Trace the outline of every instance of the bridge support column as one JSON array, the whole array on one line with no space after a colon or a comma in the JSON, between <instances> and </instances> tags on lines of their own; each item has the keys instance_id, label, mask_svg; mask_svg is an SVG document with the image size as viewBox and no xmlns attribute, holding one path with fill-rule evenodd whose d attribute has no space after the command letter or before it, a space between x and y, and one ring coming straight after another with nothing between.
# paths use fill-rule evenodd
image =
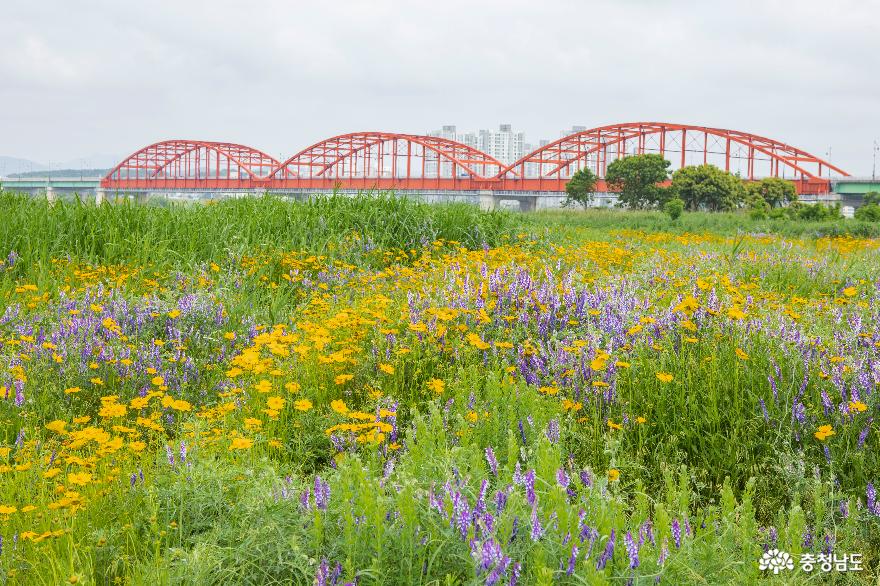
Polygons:
<instances>
[{"instance_id":1,"label":"bridge support column","mask_svg":"<svg viewBox=\"0 0 880 586\"><path fill-rule=\"evenodd\" d=\"M50 206L56 204L57 198L54 188L50 185L46 187L46 198Z\"/></svg>"},{"instance_id":2,"label":"bridge support column","mask_svg":"<svg viewBox=\"0 0 880 586\"><path fill-rule=\"evenodd\" d=\"M95 206L99 206L106 201L106 192L104 188L98 187L95 191Z\"/></svg>"},{"instance_id":3,"label":"bridge support column","mask_svg":"<svg viewBox=\"0 0 880 586\"><path fill-rule=\"evenodd\" d=\"M521 212L535 212L537 208L537 196L533 196L527 197L520 198L519 204Z\"/></svg>"},{"instance_id":4,"label":"bridge support column","mask_svg":"<svg viewBox=\"0 0 880 586\"><path fill-rule=\"evenodd\" d=\"M491 211L495 209L496 205L495 196L491 190L481 190L479 193L480 209L484 211Z\"/></svg>"}]
</instances>

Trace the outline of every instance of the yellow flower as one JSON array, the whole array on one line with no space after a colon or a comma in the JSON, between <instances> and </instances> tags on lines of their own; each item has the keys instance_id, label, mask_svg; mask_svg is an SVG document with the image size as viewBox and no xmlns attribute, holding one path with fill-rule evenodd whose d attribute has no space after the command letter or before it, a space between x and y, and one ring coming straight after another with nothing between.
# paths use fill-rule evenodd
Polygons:
<instances>
[{"instance_id":1,"label":"yellow flower","mask_svg":"<svg viewBox=\"0 0 880 586\"><path fill-rule=\"evenodd\" d=\"M91 481L92 477L91 473L85 472L79 473L72 473L68 474L68 482L80 486L85 486Z\"/></svg>"},{"instance_id":2,"label":"yellow flower","mask_svg":"<svg viewBox=\"0 0 880 586\"><path fill-rule=\"evenodd\" d=\"M473 346L479 350L486 350L490 348L489 344L481 339L480 336L475 333L471 333L466 336L466 338L469 344Z\"/></svg>"},{"instance_id":3,"label":"yellow flower","mask_svg":"<svg viewBox=\"0 0 880 586\"><path fill-rule=\"evenodd\" d=\"M175 319L181 315L180 311L176 309L175 309L167 313L169 318L174 319Z\"/></svg>"},{"instance_id":4,"label":"yellow flower","mask_svg":"<svg viewBox=\"0 0 880 586\"><path fill-rule=\"evenodd\" d=\"M278 396L274 396L267 399L267 407L272 410L279 411L283 408L286 402L284 398Z\"/></svg>"},{"instance_id":5,"label":"yellow flower","mask_svg":"<svg viewBox=\"0 0 880 586\"><path fill-rule=\"evenodd\" d=\"M647 421L645 417L642 416L638 416L636 419L637 424L643 424Z\"/></svg>"},{"instance_id":6,"label":"yellow flower","mask_svg":"<svg viewBox=\"0 0 880 586\"><path fill-rule=\"evenodd\" d=\"M95 385L101 386L105 384L104 383L102 379L97 377L90 379L90 382Z\"/></svg>"},{"instance_id":7,"label":"yellow flower","mask_svg":"<svg viewBox=\"0 0 880 586\"><path fill-rule=\"evenodd\" d=\"M294 409L305 412L311 409L313 405L311 401L306 399L297 400L294 404Z\"/></svg>"},{"instance_id":8,"label":"yellow flower","mask_svg":"<svg viewBox=\"0 0 880 586\"><path fill-rule=\"evenodd\" d=\"M295 393L299 391L301 387L300 387L299 383L293 382L289 382L284 385L284 386L287 391L291 393Z\"/></svg>"},{"instance_id":9,"label":"yellow flower","mask_svg":"<svg viewBox=\"0 0 880 586\"><path fill-rule=\"evenodd\" d=\"M393 366L389 364L381 363L379 365L379 369L383 372L387 374L394 374L395 370Z\"/></svg>"},{"instance_id":10,"label":"yellow flower","mask_svg":"<svg viewBox=\"0 0 880 586\"><path fill-rule=\"evenodd\" d=\"M612 419L608 419L607 422L608 427L613 430L621 430L623 425L615 423Z\"/></svg>"},{"instance_id":11,"label":"yellow flower","mask_svg":"<svg viewBox=\"0 0 880 586\"><path fill-rule=\"evenodd\" d=\"M13 506L4 505L0 505L0 514L5 515L9 515L13 513L17 512L17 508Z\"/></svg>"},{"instance_id":12,"label":"yellow flower","mask_svg":"<svg viewBox=\"0 0 880 586\"><path fill-rule=\"evenodd\" d=\"M692 313L698 309L699 305L698 301L691 296L687 296L672 309L676 312Z\"/></svg>"},{"instance_id":13,"label":"yellow flower","mask_svg":"<svg viewBox=\"0 0 880 586\"><path fill-rule=\"evenodd\" d=\"M467 413L466 418L466 419L472 423L476 423L478 419L478 414L474 411L472 410Z\"/></svg>"},{"instance_id":14,"label":"yellow flower","mask_svg":"<svg viewBox=\"0 0 880 586\"><path fill-rule=\"evenodd\" d=\"M348 408L344 401L338 399L331 402L331 409L335 412L344 415L348 412Z\"/></svg>"},{"instance_id":15,"label":"yellow flower","mask_svg":"<svg viewBox=\"0 0 880 586\"><path fill-rule=\"evenodd\" d=\"M608 478L609 482L615 482L619 480L620 474L619 470L613 468L608 470Z\"/></svg>"},{"instance_id":16,"label":"yellow flower","mask_svg":"<svg viewBox=\"0 0 880 586\"><path fill-rule=\"evenodd\" d=\"M335 377L334 382L338 385L342 385L354 378L352 374L340 374Z\"/></svg>"},{"instance_id":17,"label":"yellow flower","mask_svg":"<svg viewBox=\"0 0 880 586\"><path fill-rule=\"evenodd\" d=\"M146 444L141 441L135 441L128 444L129 449L134 452L138 452L142 451L146 448Z\"/></svg>"},{"instance_id":18,"label":"yellow flower","mask_svg":"<svg viewBox=\"0 0 880 586\"><path fill-rule=\"evenodd\" d=\"M161 386L165 384L165 379L161 376L156 376L151 379L151 383L156 386Z\"/></svg>"},{"instance_id":19,"label":"yellow flower","mask_svg":"<svg viewBox=\"0 0 880 586\"><path fill-rule=\"evenodd\" d=\"M184 400L174 400L171 405L171 408L175 410L185 412L190 411L192 407L190 403Z\"/></svg>"},{"instance_id":20,"label":"yellow flower","mask_svg":"<svg viewBox=\"0 0 880 586\"><path fill-rule=\"evenodd\" d=\"M253 386L255 390L260 393L269 393L272 389L272 384L269 380L263 379L257 384Z\"/></svg>"},{"instance_id":21,"label":"yellow flower","mask_svg":"<svg viewBox=\"0 0 880 586\"><path fill-rule=\"evenodd\" d=\"M735 320L739 320L745 318L746 314L738 307L731 307L728 311L728 317Z\"/></svg>"},{"instance_id":22,"label":"yellow flower","mask_svg":"<svg viewBox=\"0 0 880 586\"><path fill-rule=\"evenodd\" d=\"M445 382L440 379L433 378L427 382L428 389L438 394L444 393L445 387Z\"/></svg>"},{"instance_id":23,"label":"yellow flower","mask_svg":"<svg viewBox=\"0 0 880 586\"><path fill-rule=\"evenodd\" d=\"M53 431L60 434L65 432L66 422L59 420L55 420L45 425L47 430Z\"/></svg>"},{"instance_id":24,"label":"yellow flower","mask_svg":"<svg viewBox=\"0 0 880 586\"><path fill-rule=\"evenodd\" d=\"M656 374L656 378L662 382L665 383L671 382L674 378L672 374L664 372L657 372Z\"/></svg>"},{"instance_id":25,"label":"yellow flower","mask_svg":"<svg viewBox=\"0 0 880 586\"><path fill-rule=\"evenodd\" d=\"M848 297L854 297L857 293L857 289L853 286L851 286L846 288L842 291L845 296Z\"/></svg>"},{"instance_id":26,"label":"yellow flower","mask_svg":"<svg viewBox=\"0 0 880 586\"><path fill-rule=\"evenodd\" d=\"M99 411L99 416L107 418L116 417L120 417L125 415L127 411L127 407L125 405L116 403L106 403Z\"/></svg>"},{"instance_id":27,"label":"yellow flower","mask_svg":"<svg viewBox=\"0 0 880 586\"><path fill-rule=\"evenodd\" d=\"M236 338L236 333L234 332L225 332L223 336L226 340L235 340Z\"/></svg>"},{"instance_id":28,"label":"yellow flower","mask_svg":"<svg viewBox=\"0 0 880 586\"><path fill-rule=\"evenodd\" d=\"M230 451L235 450L245 450L251 448L253 444L253 440L247 438L241 437L237 437L232 440L229 449Z\"/></svg>"},{"instance_id":29,"label":"yellow flower","mask_svg":"<svg viewBox=\"0 0 880 586\"><path fill-rule=\"evenodd\" d=\"M46 479L50 479L56 476L60 473L60 469L56 467L54 467L45 471L42 476Z\"/></svg>"},{"instance_id":30,"label":"yellow flower","mask_svg":"<svg viewBox=\"0 0 880 586\"><path fill-rule=\"evenodd\" d=\"M737 347L735 351L738 358L745 361L749 359L749 355L741 349Z\"/></svg>"},{"instance_id":31,"label":"yellow flower","mask_svg":"<svg viewBox=\"0 0 880 586\"><path fill-rule=\"evenodd\" d=\"M66 394L73 394L78 393L82 390L81 389L80 387L71 387L64 390L65 395Z\"/></svg>"},{"instance_id":32,"label":"yellow flower","mask_svg":"<svg viewBox=\"0 0 880 586\"><path fill-rule=\"evenodd\" d=\"M867 410L867 405L860 401L851 401L849 404L849 410L854 411L863 412Z\"/></svg>"},{"instance_id":33,"label":"yellow flower","mask_svg":"<svg viewBox=\"0 0 880 586\"><path fill-rule=\"evenodd\" d=\"M829 437L836 434L831 425L824 425L819 427L817 432L815 432L814 436L821 441L823 441Z\"/></svg>"}]
</instances>

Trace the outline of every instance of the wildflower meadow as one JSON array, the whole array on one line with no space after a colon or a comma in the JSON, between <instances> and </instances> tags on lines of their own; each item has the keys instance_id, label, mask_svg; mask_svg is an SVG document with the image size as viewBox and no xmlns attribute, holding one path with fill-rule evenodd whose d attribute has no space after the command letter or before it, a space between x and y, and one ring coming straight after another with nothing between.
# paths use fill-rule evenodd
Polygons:
<instances>
[{"instance_id":1,"label":"wildflower meadow","mask_svg":"<svg viewBox=\"0 0 880 586\"><path fill-rule=\"evenodd\" d=\"M877 584L880 559L880 419L880 240L787 220L757 220L742 214L686 214L676 222L654 212L594 211L516 215L459 205L431 206L391 196L329 197L297 202L268 197L181 206L55 202L3 194L0 208L0 582L11 584L706 584ZM762 555L781 552L768 567Z\"/></svg>"}]
</instances>

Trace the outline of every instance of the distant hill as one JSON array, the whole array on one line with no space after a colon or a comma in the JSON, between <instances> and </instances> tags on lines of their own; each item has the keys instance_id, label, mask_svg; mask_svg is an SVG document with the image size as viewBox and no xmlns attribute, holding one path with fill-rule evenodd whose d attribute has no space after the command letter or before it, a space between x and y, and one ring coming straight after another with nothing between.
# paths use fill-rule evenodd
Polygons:
<instances>
[{"instance_id":1,"label":"distant hill","mask_svg":"<svg viewBox=\"0 0 880 586\"><path fill-rule=\"evenodd\" d=\"M33 171L18 173L12 173L3 176L10 178L57 177L102 177L108 173L110 169L105 168L99 169L61 169L49 171L44 170L40 171Z\"/></svg>"},{"instance_id":2,"label":"distant hill","mask_svg":"<svg viewBox=\"0 0 880 586\"><path fill-rule=\"evenodd\" d=\"M44 171L48 168L44 165L30 160L6 156L0 156L0 176L10 176L16 173L22 173L34 171Z\"/></svg>"}]
</instances>

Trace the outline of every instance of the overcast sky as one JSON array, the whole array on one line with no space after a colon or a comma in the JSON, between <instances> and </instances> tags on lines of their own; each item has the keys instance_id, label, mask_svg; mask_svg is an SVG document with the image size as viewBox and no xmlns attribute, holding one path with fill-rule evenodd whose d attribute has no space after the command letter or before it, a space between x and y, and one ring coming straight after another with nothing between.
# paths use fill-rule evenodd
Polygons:
<instances>
[{"instance_id":1,"label":"overcast sky","mask_svg":"<svg viewBox=\"0 0 880 586\"><path fill-rule=\"evenodd\" d=\"M824 157L831 146L831 160L857 176L871 174L873 141L880 140L880 0L691 0L502 0L383 0L304 2L293 0L141 0L1 0L0 5L0 154L47 162L81 158L104 162L100 154L120 156L167 137L243 142L281 158L330 135L361 129L423 133L449 123L471 130L510 123L534 143L574 124L592 126L628 121L671 121L743 130L776 138Z\"/></svg>"}]
</instances>

